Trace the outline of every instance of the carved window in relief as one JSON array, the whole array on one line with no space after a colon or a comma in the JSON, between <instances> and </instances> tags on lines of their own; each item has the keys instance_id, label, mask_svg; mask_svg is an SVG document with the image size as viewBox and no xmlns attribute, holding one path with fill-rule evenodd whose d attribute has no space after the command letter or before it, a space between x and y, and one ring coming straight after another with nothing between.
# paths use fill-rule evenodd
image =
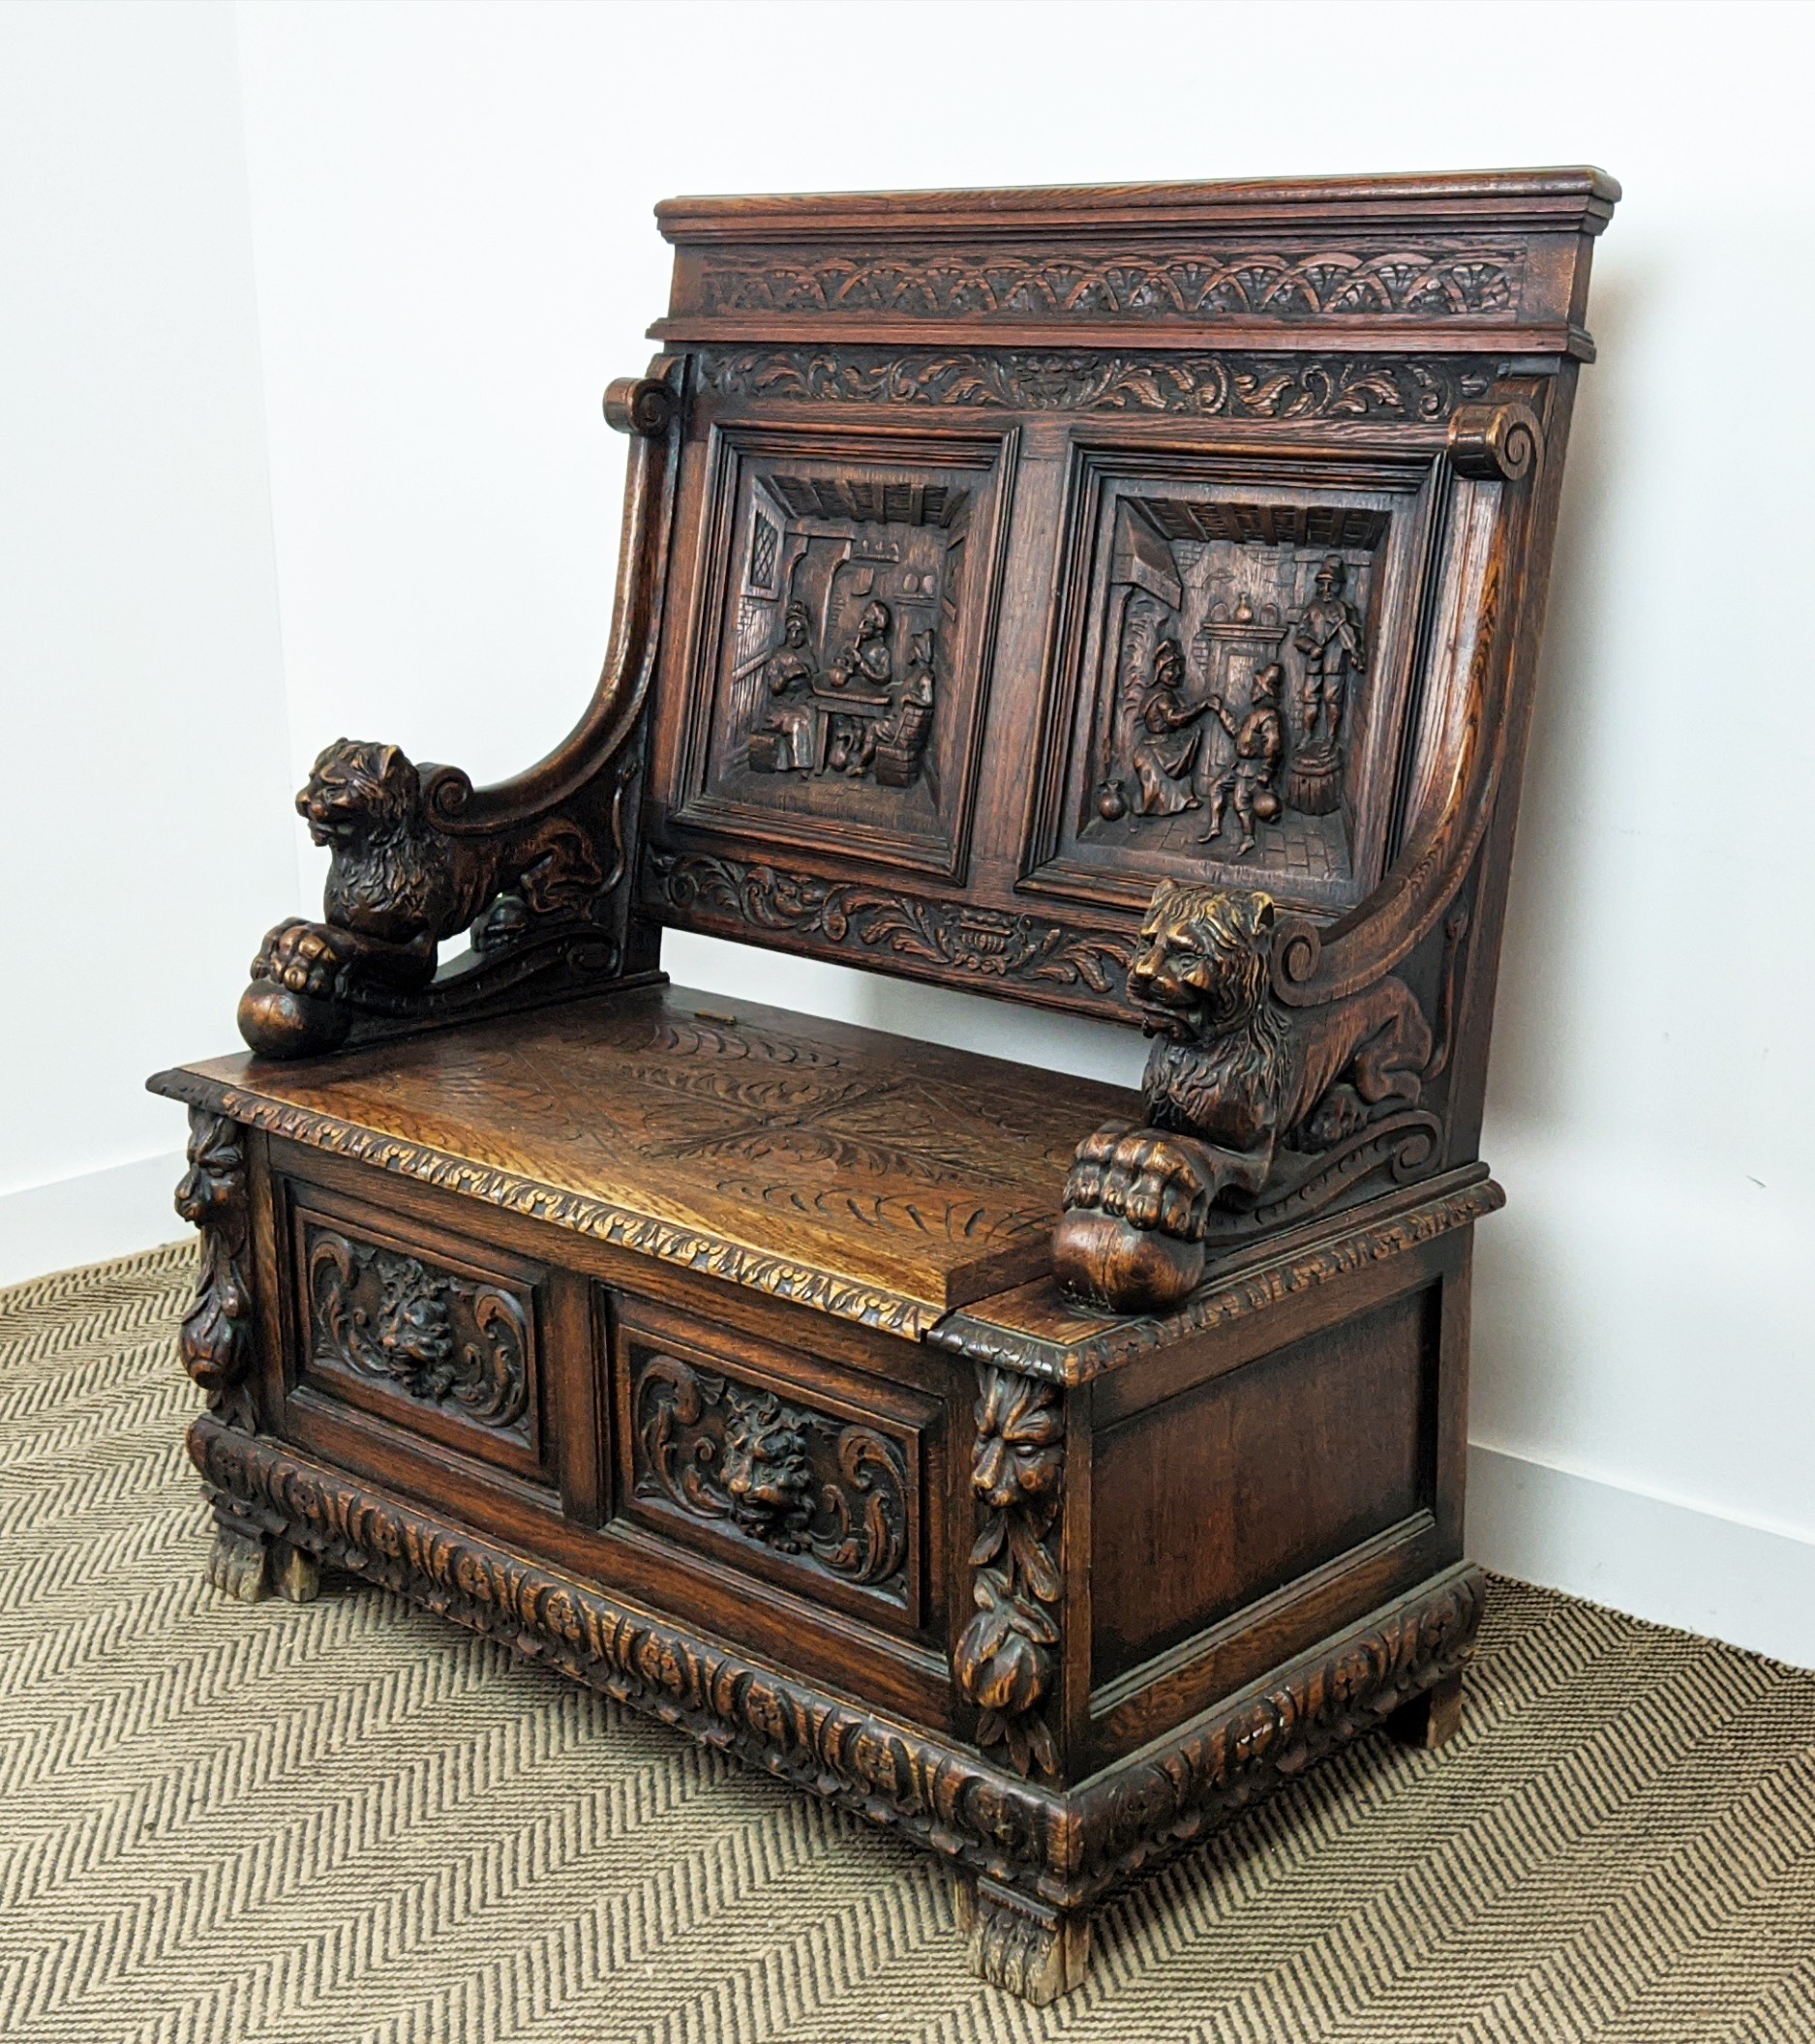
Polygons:
<instances>
[{"instance_id":1,"label":"carved window in relief","mask_svg":"<svg viewBox=\"0 0 1815 2044\"><path fill-rule=\"evenodd\" d=\"M630 1357L630 1487L633 1503L736 1542L751 1544L816 1577L833 1578L903 1609L912 1601L913 1477L910 1444L887 1428L833 1417L769 1389L690 1364L670 1353L632 1346Z\"/></svg>"},{"instance_id":2,"label":"carved window in relief","mask_svg":"<svg viewBox=\"0 0 1815 2044\"><path fill-rule=\"evenodd\" d=\"M1047 804L1033 826L1027 882L1095 897L1141 899L1159 878L1186 877L1264 887L1296 907L1338 912L1364 894L1381 865L1409 676L1413 574L1430 466L1356 476L1358 487L1292 487L1250 469L1214 482L1187 473L1136 472L1133 456L1123 472L1086 457L1075 491L1070 566L1048 695L1047 770L1037 778Z\"/></svg>"},{"instance_id":3,"label":"carved window in relief","mask_svg":"<svg viewBox=\"0 0 1815 2044\"><path fill-rule=\"evenodd\" d=\"M303 1252L309 1320L308 1360L313 1372L345 1373L523 1443L529 1440L531 1413L531 1317L529 1300L514 1288L457 1274L408 1253L311 1222L304 1230Z\"/></svg>"},{"instance_id":4,"label":"carved window in relief","mask_svg":"<svg viewBox=\"0 0 1815 2044\"><path fill-rule=\"evenodd\" d=\"M795 437L784 454L771 444L788 436L722 435L712 543L722 583L698 668L713 703L683 820L822 848L828 843L937 871L955 871L968 811L999 561L1005 458L1013 435L888 444L889 460L819 459Z\"/></svg>"}]
</instances>

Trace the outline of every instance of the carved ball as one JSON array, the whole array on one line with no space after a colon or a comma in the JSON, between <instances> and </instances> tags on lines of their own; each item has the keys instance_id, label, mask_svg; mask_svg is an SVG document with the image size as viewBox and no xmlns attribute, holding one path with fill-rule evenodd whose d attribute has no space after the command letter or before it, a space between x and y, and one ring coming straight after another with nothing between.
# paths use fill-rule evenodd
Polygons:
<instances>
[{"instance_id":1,"label":"carved ball","mask_svg":"<svg viewBox=\"0 0 1815 2044\"><path fill-rule=\"evenodd\" d=\"M1125 796L1119 783L1107 780L1101 789L1098 797L1099 814L1106 821L1115 822L1125 815L1127 806Z\"/></svg>"},{"instance_id":2,"label":"carved ball","mask_svg":"<svg viewBox=\"0 0 1815 2044\"><path fill-rule=\"evenodd\" d=\"M1202 1244L1185 1242L1156 1230L1141 1230L1098 1209L1068 1210L1055 1229L1052 1256L1053 1274L1064 1290L1076 1299L1122 1313L1164 1311L1182 1303L1201 1280L1205 1257Z\"/></svg>"},{"instance_id":3,"label":"carved ball","mask_svg":"<svg viewBox=\"0 0 1815 2044\"><path fill-rule=\"evenodd\" d=\"M351 1015L344 1008L310 996L295 994L270 980L255 979L243 993L236 1015L241 1036L253 1051L262 1056L283 1059L304 1058L334 1050L344 1043L351 1028Z\"/></svg>"},{"instance_id":4,"label":"carved ball","mask_svg":"<svg viewBox=\"0 0 1815 2044\"><path fill-rule=\"evenodd\" d=\"M1254 803L1255 814L1263 822L1272 823L1278 819L1282 810L1281 798L1273 790L1263 788L1255 796Z\"/></svg>"}]
</instances>

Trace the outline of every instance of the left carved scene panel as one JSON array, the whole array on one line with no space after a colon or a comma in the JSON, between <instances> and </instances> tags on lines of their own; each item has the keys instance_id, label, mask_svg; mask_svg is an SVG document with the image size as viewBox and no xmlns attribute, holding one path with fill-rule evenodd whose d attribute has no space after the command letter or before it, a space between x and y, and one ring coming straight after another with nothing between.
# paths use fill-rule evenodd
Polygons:
<instances>
[{"instance_id":1,"label":"left carved scene panel","mask_svg":"<svg viewBox=\"0 0 1815 2044\"><path fill-rule=\"evenodd\" d=\"M953 875L963 863L989 659L1013 436L802 436L746 428L718 435L709 532L708 609L694 672L695 749L678 820L727 837L746 835L846 850L880 863Z\"/></svg>"},{"instance_id":2,"label":"left carved scene panel","mask_svg":"<svg viewBox=\"0 0 1815 2044\"><path fill-rule=\"evenodd\" d=\"M353 1407L390 1427L536 1480L552 1481L552 1451L539 1330L540 1270L439 1236L432 1242L406 1241L339 1204L318 1209L315 1193L298 1188L290 1196L297 1339L290 1371L291 1397Z\"/></svg>"}]
</instances>

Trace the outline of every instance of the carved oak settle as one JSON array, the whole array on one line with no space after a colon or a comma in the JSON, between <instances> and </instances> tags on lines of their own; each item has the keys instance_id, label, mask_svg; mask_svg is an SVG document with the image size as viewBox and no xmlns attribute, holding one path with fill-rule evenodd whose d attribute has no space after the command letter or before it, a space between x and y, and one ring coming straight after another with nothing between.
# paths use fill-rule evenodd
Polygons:
<instances>
[{"instance_id":1,"label":"carved oak settle","mask_svg":"<svg viewBox=\"0 0 1815 2044\"><path fill-rule=\"evenodd\" d=\"M603 678L574 736L521 778L490 789L375 742L330 745L298 802L331 859L323 915L265 938L239 1016L252 1051L153 1080L192 1109L192 1163L177 1203L202 1232L202 1279L181 1350L208 1401L190 1437L219 1524L212 1577L235 1595L313 1595L324 1562L392 1587L922 1843L955 1868L981 1972L1039 2001L1078 1981L1097 1900L1335 1746L1380 1725L1433 1745L1453 1728L1483 1585L1461 1550L1470 1233L1501 1198L1476 1157L1491 1014L1534 665L1584 324L1590 251L1618 193L1600 172L1563 171L1176 187L674 201L658 212L677 262L655 363L605 398L631 448L617 614ZM1154 1040L1140 1095L667 986L660 930L676 926L1146 1027Z\"/></svg>"}]
</instances>

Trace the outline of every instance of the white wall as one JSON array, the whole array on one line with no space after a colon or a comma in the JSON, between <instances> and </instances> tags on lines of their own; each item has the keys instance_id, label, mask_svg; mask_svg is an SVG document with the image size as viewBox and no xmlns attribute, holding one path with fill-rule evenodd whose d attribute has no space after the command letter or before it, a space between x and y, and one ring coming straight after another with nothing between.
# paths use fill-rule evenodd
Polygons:
<instances>
[{"instance_id":1,"label":"white wall","mask_svg":"<svg viewBox=\"0 0 1815 2044\"><path fill-rule=\"evenodd\" d=\"M148 1071L228 1039L233 988L263 927L290 905L297 882L286 809L288 777L233 17L224 7L12 6L0 8L0 818L8 887L0 1134L0 1281L170 1239L182 1231L168 1205L182 1138L181 1113L141 1092Z\"/></svg>"},{"instance_id":2,"label":"white wall","mask_svg":"<svg viewBox=\"0 0 1815 2044\"><path fill-rule=\"evenodd\" d=\"M1513 1200L1479 1235L1473 1544L1484 1560L1815 1663L1815 1345L1794 1289L1811 1256L1808 906L1815 885L1800 792L1812 783L1802 495L1815 440L1798 341L1815 311L1801 209L1812 162L1801 86L1815 38L1802 9L1713 6L641 6L367 5L262 5L237 10L293 786L318 745L347 730L496 776L535 758L577 713L604 643L622 449L597 417L603 381L642 365L669 266L648 211L666 193L1602 162L1629 194L1598 252L1592 316L1603 361L1584 376L1508 941L1487 1145ZM1124 1036L686 939L668 962L691 979L1080 1068L1129 1076L1140 1050ZM185 921L189 1053L226 1044L243 957L290 884L263 873L274 798L221 826L257 855L197 870ZM219 80L192 15L139 11L158 73ZM189 474L187 529L226 574L225 480ZM205 743L210 697L185 677L186 736ZM244 204L225 160L210 218Z\"/></svg>"}]
</instances>

